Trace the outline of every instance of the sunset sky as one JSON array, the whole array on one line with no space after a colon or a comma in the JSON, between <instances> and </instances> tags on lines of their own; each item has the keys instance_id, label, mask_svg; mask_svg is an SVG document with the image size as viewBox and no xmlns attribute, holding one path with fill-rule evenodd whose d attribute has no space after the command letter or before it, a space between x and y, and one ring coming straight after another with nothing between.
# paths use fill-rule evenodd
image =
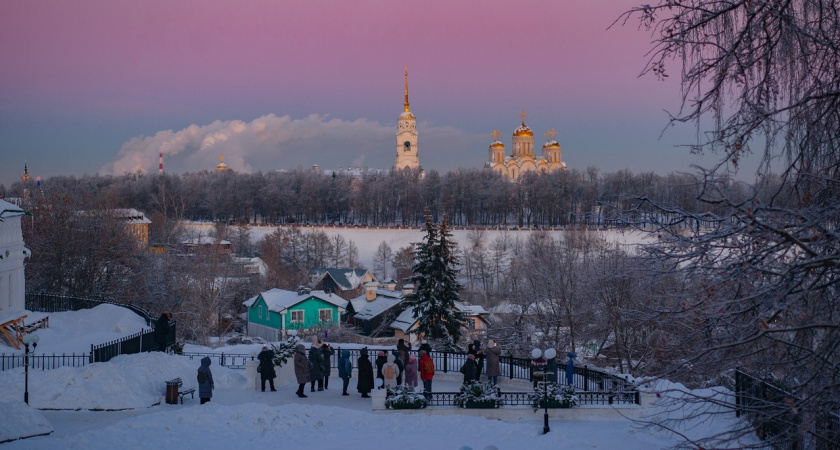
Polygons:
<instances>
[{"instance_id":1,"label":"sunset sky","mask_svg":"<svg viewBox=\"0 0 840 450\"><path fill-rule=\"evenodd\" d=\"M122 1L0 1L0 183L10 186L20 175L26 158L32 176L117 174L138 169L157 171L158 152L164 152L166 172L212 170L223 153L228 166L240 172L318 166L328 170L352 165L386 169L394 164L397 116L402 112L404 66L408 65L410 108L418 120L420 162L424 169L444 171L484 166L493 129L499 129L508 151L523 108L539 149L547 130L554 128L569 168L668 172L690 170L690 164L709 164L675 145L695 143L697 131L689 126L665 129L668 114L679 107L678 64L671 64L672 76L664 81L640 75L652 37L634 23L607 29L622 12L639 2L627 0L533 1L256 1L164 0Z\"/></svg>"}]
</instances>

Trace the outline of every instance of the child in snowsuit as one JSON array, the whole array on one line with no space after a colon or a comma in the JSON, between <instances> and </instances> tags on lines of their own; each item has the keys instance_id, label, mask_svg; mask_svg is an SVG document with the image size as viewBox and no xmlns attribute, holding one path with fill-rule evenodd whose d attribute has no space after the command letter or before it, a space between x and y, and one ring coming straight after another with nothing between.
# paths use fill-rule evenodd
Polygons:
<instances>
[{"instance_id":1,"label":"child in snowsuit","mask_svg":"<svg viewBox=\"0 0 840 450\"><path fill-rule=\"evenodd\" d=\"M408 362L405 367L405 386L418 387L418 365L416 357L413 355L408 356Z\"/></svg>"}]
</instances>

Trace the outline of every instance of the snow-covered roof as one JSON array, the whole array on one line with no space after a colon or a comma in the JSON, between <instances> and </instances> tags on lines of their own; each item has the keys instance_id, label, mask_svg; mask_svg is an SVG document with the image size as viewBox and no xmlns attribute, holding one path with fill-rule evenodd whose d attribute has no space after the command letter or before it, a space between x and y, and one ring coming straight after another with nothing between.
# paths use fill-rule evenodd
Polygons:
<instances>
[{"instance_id":1,"label":"snow-covered roof","mask_svg":"<svg viewBox=\"0 0 840 450\"><path fill-rule=\"evenodd\" d=\"M2 221L6 218L25 215L26 213L24 210L17 206L4 200L0 200L0 221Z\"/></svg>"},{"instance_id":2,"label":"snow-covered roof","mask_svg":"<svg viewBox=\"0 0 840 450\"><path fill-rule=\"evenodd\" d=\"M361 320L369 320L379 315L402 302L402 297L386 296L377 296L373 301L366 301L365 296L361 296L351 301L355 310L357 311L354 317Z\"/></svg>"},{"instance_id":3,"label":"snow-covered roof","mask_svg":"<svg viewBox=\"0 0 840 450\"><path fill-rule=\"evenodd\" d=\"M358 288L361 284L362 279L368 274L368 270L363 268L324 268L320 267L311 269L310 277L313 281L311 285L313 286L318 283L328 274L342 290L350 290Z\"/></svg>"},{"instance_id":4,"label":"snow-covered roof","mask_svg":"<svg viewBox=\"0 0 840 450\"><path fill-rule=\"evenodd\" d=\"M152 222L141 212L133 208L125 208L121 209L113 209L112 211L115 217L121 219L127 223L132 225L137 224L151 224Z\"/></svg>"},{"instance_id":5,"label":"snow-covered roof","mask_svg":"<svg viewBox=\"0 0 840 450\"><path fill-rule=\"evenodd\" d=\"M198 237L189 239L181 241L181 244L188 245L215 245L216 241L215 237L207 236L200 236ZM221 245L229 245L232 243L227 240L222 240L218 243Z\"/></svg>"},{"instance_id":6,"label":"snow-covered roof","mask_svg":"<svg viewBox=\"0 0 840 450\"><path fill-rule=\"evenodd\" d=\"M417 320L414 316L414 308L407 308L392 322L391 327L406 332L412 327ZM458 311L463 313L468 316L482 316L488 312L482 307L478 305L466 305L460 302L455 302L455 309Z\"/></svg>"},{"instance_id":7,"label":"snow-covered roof","mask_svg":"<svg viewBox=\"0 0 840 450\"><path fill-rule=\"evenodd\" d=\"M243 302L243 305L250 308L257 300L261 295L270 311L280 312L313 297L341 308L345 308L348 302L335 295L331 295L323 291L314 291L298 294L298 291L291 291L275 288L264 292Z\"/></svg>"}]
</instances>

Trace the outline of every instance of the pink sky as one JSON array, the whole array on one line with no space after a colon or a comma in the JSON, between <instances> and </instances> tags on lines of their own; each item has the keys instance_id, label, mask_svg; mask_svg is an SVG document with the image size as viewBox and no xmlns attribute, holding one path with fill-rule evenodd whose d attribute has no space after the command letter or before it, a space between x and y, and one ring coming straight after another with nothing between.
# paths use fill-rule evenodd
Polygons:
<instances>
[{"instance_id":1,"label":"pink sky","mask_svg":"<svg viewBox=\"0 0 840 450\"><path fill-rule=\"evenodd\" d=\"M662 110L678 107L677 79L662 82L649 77L639 78L651 37L633 25L605 30L633 1L289 1L0 1L0 183L11 184L21 172L23 159L28 157L31 171L45 176L93 174L115 161L122 154L141 151L125 143L166 130L177 132L193 124L204 128L217 120L250 122L270 114L289 118L287 145L259 152L228 145L191 153L188 148L172 161L172 171L212 169L223 150L242 161L241 170L284 169L315 164L328 168L359 163L383 169L393 164L395 123L402 106L402 67L408 64L411 107L420 124L420 161L426 169L446 170L483 165L491 130L498 128L507 143L524 107L539 142L546 130L556 127L564 158L570 167L667 171L687 170L697 159L672 146L694 138L691 130L671 133L658 140L668 116ZM147 144L141 152L145 170L156 167L157 152ZM296 127L313 113L318 115L305 131Z\"/></svg>"}]
</instances>

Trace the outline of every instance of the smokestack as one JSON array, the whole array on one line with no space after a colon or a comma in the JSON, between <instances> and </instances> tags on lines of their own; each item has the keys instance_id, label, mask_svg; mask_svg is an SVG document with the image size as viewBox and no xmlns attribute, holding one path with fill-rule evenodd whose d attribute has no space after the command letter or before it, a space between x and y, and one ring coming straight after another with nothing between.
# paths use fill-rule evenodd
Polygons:
<instances>
[{"instance_id":1,"label":"smokestack","mask_svg":"<svg viewBox=\"0 0 840 450\"><path fill-rule=\"evenodd\" d=\"M161 152L159 155L159 174L163 174L163 155Z\"/></svg>"}]
</instances>

